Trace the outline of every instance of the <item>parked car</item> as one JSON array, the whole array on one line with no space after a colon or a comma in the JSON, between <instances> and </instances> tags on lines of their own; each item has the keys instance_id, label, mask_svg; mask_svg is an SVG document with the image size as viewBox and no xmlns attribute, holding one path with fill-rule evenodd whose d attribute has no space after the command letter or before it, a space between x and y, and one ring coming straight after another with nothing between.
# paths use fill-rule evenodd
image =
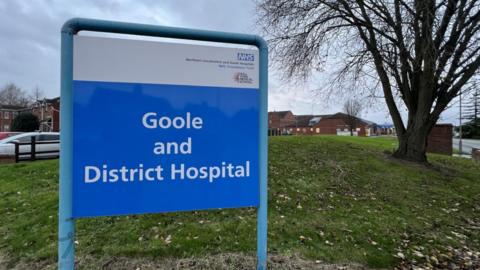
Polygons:
<instances>
[{"instance_id":1,"label":"parked car","mask_svg":"<svg viewBox=\"0 0 480 270\"><path fill-rule=\"evenodd\" d=\"M0 140L16 135L21 133L19 132L0 132Z\"/></svg>"},{"instance_id":2,"label":"parked car","mask_svg":"<svg viewBox=\"0 0 480 270\"><path fill-rule=\"evenodd\" d=\"M55 132L28 132L14 135L4 139L0 140L0 155L15 155L15 143L31 143L33 136L36 142L40 142L40 144L36 144L35 148L35 152L55 151L51 153L40 153L36 154L36 157L44 158L51 157L59 157L59 133ZM31 152L31 144L25 145L19 145L19 153L27 153ZM41 142L46 142L50 141L53 143L44 144ZM25 157L29 155L21 155Z\"/></svg>"}]
</instances>

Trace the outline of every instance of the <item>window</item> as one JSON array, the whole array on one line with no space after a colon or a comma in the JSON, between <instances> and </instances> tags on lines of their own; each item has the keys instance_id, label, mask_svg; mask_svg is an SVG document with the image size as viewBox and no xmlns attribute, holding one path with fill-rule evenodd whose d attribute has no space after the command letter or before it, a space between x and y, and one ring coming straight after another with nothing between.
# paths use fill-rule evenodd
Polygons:
<instances>
[{"instance_id":1,"label":"window","mask_svg":"<svg viewBox=\"0 0 480 270\"><path fill-rule=\"evenodd\" d=\"M41 135L37 136L37 140L40 141L55 141L59 140L59 135L52 135L46 134L48 135Z\"/></svg>"},{"instance_id":2,"label":"window","mask_svg":"<svg viewBox=\"0 0 480 270\"><path fill-rule=\"evenodd\" d=\"M316 133L320 133L320 128L316 128Z\"/></svg>"},{"instance_id":3,"label":"window","mask_svg":"<svg viewBox=\"0 0 480 270\"><path fill-rule=\"evenodd\" d=\"M5 112L4 113L4 119L9 119L10 114L11 113L7 111Z\"/></svg>"},{"instance_id":4,"label":"window","mask_svg":"<svg viewBox=\"0 0 480 270\"><path fill-rule=\"evenodd\" d=\"M18 138L18 141L21 143L25 143L29 142L27 143L31 142L31 140L32 136L24 136L26 137L22 137Z\"/></svg>"},{"instance_id":5,"label":"window","mask_svg":"<svg viewBox=\"0 0 480 270\"><path fill-rule=\"evenodd\" d=\"M313 132L313 128L310 128L310 131Z\"/></svg>"},{"instance_id":6,"label":"window","mask_svg":"<svg viewBox=\"0 0 480 270\"><path fill-rule=\"evenodd\" d=\"M4 125L4 129L3 127L4 131L10 131L10 126L8 125Z\"/></svg>"}]
</instances>

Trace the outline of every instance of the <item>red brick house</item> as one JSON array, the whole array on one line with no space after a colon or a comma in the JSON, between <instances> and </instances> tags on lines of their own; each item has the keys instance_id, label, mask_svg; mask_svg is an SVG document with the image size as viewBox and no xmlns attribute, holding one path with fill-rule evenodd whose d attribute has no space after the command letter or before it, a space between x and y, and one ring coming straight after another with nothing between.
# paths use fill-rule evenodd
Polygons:
<instances>
[{"instance_id":1,"label":"red brick house","mask_svg":"<svg viewBox=\"0 0 480 270\"><path fill-rule=\"evenodd\" d=\"M1 105L0 103L0 132L6 132L11 131L13 119L21 112L25 110L27 108L21 107L23 106L8 105Z\"/></svg>"},{"instance_id":2,"label":"red brick house","mask_svg":"<svg viewBox=\"0 0 480 270\"><path fill-rule=\"evenodd\" d=\"M58 132L60 128L60 97L55 97L57 98L38 100L33 104L31 109L32 113L36 115L39 119L40 123L40 130L47 132Z\"/></svg>"},{"instance_id":3,"label":"red brick house","mask_svg":"<svg viewBox=\"0 0 480 270\"><path fill-rule=\"evenodd\" d=\"M290 125L296 121L296 118L291 111L275 111L273 112L269 112L268 115L268 121L269 135L273 135L290 134L287 128L286 127Z\"/></svg>"},{"instance_id":4,"label":"red brick house","mask_svg":"<svg viewBox=\"0 0 480 270\"><path fill-rule=\"evenodd\" d=\"M350 129L351 117L344 113L336 113L336 114L325 116L316 124L313 126L315 133L322 134L341 135L350 136L351 134ZM376 135L376 124L370 121L358 117L354 117L355 126L353 128L353 136L369 136Z\"/></svg>"},{"instance_id":5,"label":"red brick house","mask_svg":"<svg viewBox=\"0 0 480 270\"><path fill-rule=\"evenodd\" d=\"M309 135L315 134L315 131L313 127L323 116L319 115L299 115L295 117L296 119L294 123L288 126L289 130L290 130L291 134L302 135L302 134Z\"/></svg>"},{"instance_id":6,"label":"red brick house","mask_svg":"<svg viewBox=\"0 0 480 270\"><path fill-rule=\"evenodd\" d=\"M319 135L323 134L336 135L350 135L349 122L349 116L343 113L337 113L330 115L296 115L294 121L289 120L289 122L293 122L290 125L282 126L282 129L287 131L286 134L309 135ZM370 121L355 117L356 127L353 132L355 136L369 136L376 135L376 124ZM274 126L270 126L270 120L269 123L269 128Z\"/></svg>"}]
</instances>

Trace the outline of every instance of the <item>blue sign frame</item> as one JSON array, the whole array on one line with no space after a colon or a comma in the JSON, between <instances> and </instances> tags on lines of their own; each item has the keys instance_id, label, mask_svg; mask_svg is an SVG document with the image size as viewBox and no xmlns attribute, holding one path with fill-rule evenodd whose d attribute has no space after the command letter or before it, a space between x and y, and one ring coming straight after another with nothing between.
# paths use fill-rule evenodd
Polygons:
<instances>
[{"instance_id":1,"label":"blue sign frame","mask_svg":"<svg viewBox=\"0 0 480 270\"><path fill-rule=\"evenodd\" d=\"M268 139L267 135L268 125L267 121L268 91L268 45L260 36L242 34L160 26L78 18L67 20L63 26L61 32L61 129L60 136L61 140L60 147L59 204L58 260L58 269L65 270L73 270L75 265L75 249L74 245L75 231L75 220L72 215L73 159L73 53L73 37L80 31L88 31L146 36L203 41L249 45L257 46L259 52L259 89L260 93L259 120L259 205L257 215L257 270L263 270L267 268L267 194L267 161Z\"/></svg>"}]
</instances>

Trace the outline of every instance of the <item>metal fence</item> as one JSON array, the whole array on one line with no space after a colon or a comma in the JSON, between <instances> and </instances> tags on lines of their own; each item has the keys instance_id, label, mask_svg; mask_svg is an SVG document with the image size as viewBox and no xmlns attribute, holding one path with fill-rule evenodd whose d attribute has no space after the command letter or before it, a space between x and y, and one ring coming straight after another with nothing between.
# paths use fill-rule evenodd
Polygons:
<instances>
[{"instance_id":1,"label":"metal fence","mask_svg":"<svg viewBox=\"0 0 480 270\"><path fill-rule=\"evenodd\" d=\"M15 163L23 161L32 161L44 159L54 159L59 158L59 149L57 150L37 151L37 145L59 144L59 140L49 141L36 141L35 136L32 135L31 142L12 142L15 146ZM30 151L22 152L20 147L24 145L30 145Z\"/></svg>"}]
</instances>

